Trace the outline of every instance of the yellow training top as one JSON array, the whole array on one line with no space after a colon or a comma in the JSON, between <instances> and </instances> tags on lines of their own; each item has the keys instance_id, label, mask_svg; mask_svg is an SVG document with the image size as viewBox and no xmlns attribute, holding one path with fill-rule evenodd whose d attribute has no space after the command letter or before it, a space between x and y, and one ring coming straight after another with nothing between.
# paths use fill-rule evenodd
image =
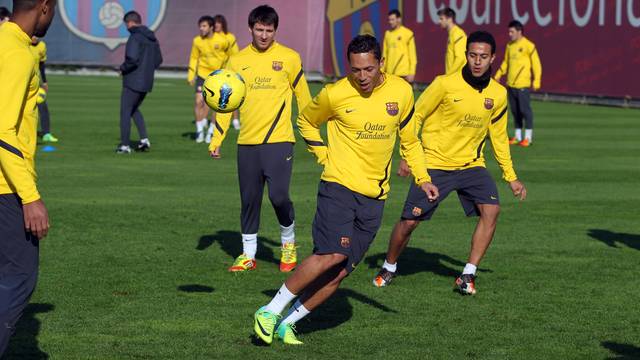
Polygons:
<instances>
[{"instance_id":1,"label":"yellow training top","mask_svg":"<svg viewBox=\"0 0 640 360\"><path fill-rule=\"evenodd\" d=\"M309 88L305 78L300 57L297 52L275 41L266 51L260 52L251 44L230 58L227 68L236 72L241 75L245 82L247 91L244 102L239 109L242 126L238 138L238 145L252 145L270 143L295 142L291 118L293 92L296 96L298 109L304 109L311 100ZM220 114L216 115L216 128L210 147L210 151L220 146L224 139L231 120L232 113Z\"/></svg>"},{"instance_id":2,"label":"yellow training top","mask_svg":"<svg viewBox=\"0 0 640 360\"><path fill-rule=\"evenodd\" d=\"M204 38L198 35L194 38L190 57L188 73L188 81L193 80L197 76L205 78L213 71L223 68L230 55L237 53L239 49L238 48L235 36L231 33L226 34L215 32L210 36Z\"/></svg>"},{"instance_id":3,"label":"yellow training top","mask_svg":"<svg viewBox=\"0 0 640 360\"><path fill-rule=\"evenodd\" d=\"M317 157L318 162L325 166L321 178L326 181L339 183L353 191L371 198L385 199L390 188L389 179L391 168L391 161L397 134L399 134L402 153L415 176L415 183L420 184L427 181L431 181L427 173L421 146L416 134L415 122L412 121L414 109L413 91L411 85L397 76L385 74L384 82L373 90L371 94L361 94L357 85L351 82L349 77L344 78L333 84L326 85L303 112L298 116L297 123L301 134L308 145L308 149ZM327 122L328 147L324 143L320 133L320 125Z\"/></svg>"},{"instance_id":4,"label":"yellow training top","mask_svg":"<svg viewBox=\"0 0 640 360\"><path fill-rule=\"evenodd\" d=\"M448 40L445 59L445 74L457 73L466 63L466 47L467 37L464 31L458 26L454 25L449 32Z\"/></svg>"},{"instance_id":5,"label":"yellow training top","mask_svg":"<svg viewBox=\"0 0 640 360\"><path fill-rule=\"evenodd\" d=\"M0 27L0 108L2 112L0 116L0 194L6 194L17 193L24 204L39 200L40 196L36 187L36 177L34 159L36 149L38 117L36 109L36 101L39 84L38 76L36 72L35 61L30 49L31 39L19 26L11 22L7 22Z\"/></svg>"},{"instance_id":6,"label":"yellow training top","mask_svg":"<svg viewBox=\"0 0 640 360\"><path fill-rule=\"evenodd\" d=\"M388 30L385 32L383 46L383 56L385 60L383 71L387 73L400 76L415 75L417 62L416 48L414 36L413 32L404 26L400 26L393 30Z\"/></svg>"},{"instance_id":7,"label":"yellow training top","mask_svg":"<svg viewBox=\"0 0 640 360\"><path fill-rule=\"evenodd\" d=\"M425 150L427 168L431 169L454 170L485 166L483 151L487 135L490 137L494 155L502 170L504 180L513 181L517 179L512 163L507 134L507 97L506 88L491 79L489 85L480 92L467 83L460 71L450 75L438 76L420 96L416 104L415 118L418 128L426 121L422 129L422 143Z\"/></svg>"},{"instance_id":8,"label":"yellow training top","mask_svg":"<svg viewBox=\"0 0 640 360\"><path fill-rule=\"evenodd\" d=\"M33 56L35 60L35 64L36 72L39 76L40 67L40 63L45 62L46 62L47 58L47 48L45 42L41 40L40 39L36 45L31 44L30 49Z\"/></svg>"},{"instance_id":9,"label":"yellow training top","mask_svg":"<svg viewBox=\"0 0 640 360\"><path fill-rule=\"evenodd\" d=\"M506 48L504 60L495 75L495 79L499 81L502 76L507 72L507 86L519 89L532 87L532 73L533 75L533 87L535 91L541 87L541 80L542 68L539 56L534 43L523 37L515 42L510 42Z\"/></svg>"}]
</instances>

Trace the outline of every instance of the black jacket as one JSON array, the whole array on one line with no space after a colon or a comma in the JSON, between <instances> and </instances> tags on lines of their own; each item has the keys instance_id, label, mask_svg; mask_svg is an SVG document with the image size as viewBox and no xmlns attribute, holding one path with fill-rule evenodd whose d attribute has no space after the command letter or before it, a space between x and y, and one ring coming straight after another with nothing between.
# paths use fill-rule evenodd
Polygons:
<instances>
[{"instance_id":1,"label":"black jacket","mask_svg":"<svg viewBox=\"0 0 640 360\"><path fill-rule=\"evenodd\" d=\"M119 68L123 76L123 86L138 92L150 92L153 86L155 68L156 70L159 66L163 62L159 44L153 32L145 26L136 26L128 30L131 34L126 44L125 61Z\"/></svg>"}]
</instances>

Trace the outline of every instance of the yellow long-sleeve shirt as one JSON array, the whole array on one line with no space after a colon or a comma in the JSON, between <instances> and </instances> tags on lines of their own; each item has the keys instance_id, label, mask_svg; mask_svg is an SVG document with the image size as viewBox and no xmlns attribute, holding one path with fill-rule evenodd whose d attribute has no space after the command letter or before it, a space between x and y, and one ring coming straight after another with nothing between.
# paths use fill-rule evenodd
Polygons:
<instances>
[{"instance_id":1,"label":"yellow long-sleeve shirt","mask_svg":"<svg viewBox=\"0 0 640 360\"><path fill-rule=\"evenodd\" d=\"M200 36L194 37L190 57L188 73L188 81L192 81L197 76L204 78L214 71L223 68L229 57L239 51L235 36L231 33L226 34L222 33L214 32L212 36L204 38Z\"/></svg>"},{"instance_id":2,"label":"yellow long-sleeve shirt","mask_svg":"<svg viewBox=\"0 0 640 360\"><path fill-rule=\"evenodd\" d=\"M297 122L301 134L308 146L309 151L315 155L319 163L324 165L322 180L338 183L360 194L377 199L385 199L390 188L389 179L391 168L391 160L397 134L399 135L401 150L415 176L416 184L431 180L426 171L422 147L416 134L415 122L413 120L414 104L412 86L397 76L385 74L384 82L373 90L371 94L366 96L359 92L356 84L352 83L349 77L343 78L334 84L326 85L298 117ZM326 147L320 133L320 125L327 122L328 145Z\"/></svg>"},{"instance_id":3,"label":"yellow long-sleeve shirt","mask_svg":"<svg viewBox=\"0 0 640 360\"><path fill-rule=\"evenodd\" d=\"M385 60L383 71L387 73L400 76L415 75L417 63L416 46L413 32L404 26L400 26L393 30L389 30L385 32L383 44L383 56Z\"/></svg>"},{"instance_id":4,"label":"yellow long-sleeve shirt","mask_svg":"<svg viewBox=\"0 0 640 360\"><path fill-rule=\"evenodd\" d=\"M506 47L504 60L495 75L495 79L499 81L506 72L507 76L507 86L519 89L532 87L536 90L540 88L541 84L542 67L540 59L534 43L523 37L515 42L510 42Z\"/></svg>"},{"instance_id":5,"label":"yellow long-sleeve shirt","mask_svg":"<svg viewBox=\"0 0 640 360\"><path fill-rule=\"evenodd\" d=\"M300 56L297 52L275 41L266 51L260 52L251 44L230 58L227 68L240 74L246 82L246 94L245 99L239 110L242 124L238 139L238 145L254 145L268 143L295 142L291 118L293 94L295 93L298 109L303 110L311 100L310 91L303 70ZM220 114L216 115L216 129L210 147L210 151L220 146L226 135L231 119L232 113Z\"/></svg>"},{"instance_id":6,"label":"yellow long-sleeve shirt","mask_svg":"<svg viewBox=\"0 0 640 360\"><path fill-rule=\"evenodd\" d=\"M0 27L0 108L2 112L0 116L0 194L6 194L17 193L24 204L38 200L40 196L36 187L36 177L34 159L36 149L38 117L36 109L36 98L39 85L39 81L35 66L35 61L30 49L31 39L19 26L11 22L7 22Z\"/></svg>"},{"instance_id":7,"label":"yellow long-sleeve shirt","mask_svg":"<svg viewBox=\"0 0 640 360\"><path fill-rule=\"evenodd\" d=\"M450 30L448 34L448 40L445 59L445 74L450 74L458 72L466 63L466 49L467 35L459 26L455 25Z\"/></svg>"},{"instance_id":8,"label":"yellow long-sleeve shirt","mask_svg":"<svg viewBox=\"0 0 640 360\"><path fill-rule=\"evenodd\" d=\"M39 40L36 45L31 44L30 49L35 61L36 73L40 74L39 73L40 69L40 63L45 62L46 62L47 58L47 48L45 42L41 40Z\"/></svg>"},{"instance_id":9,"label":"yellow long-sleeve shirt","mask_svg":"<svg viewBox=\"0 0 640 360\"><path fill-rule=\"evenodd\" d=\"M415 119L418 127L422 126L422 143L425 152L427 168L431 169L454 170L485 166L483 151L487 135L490 137L494 155L502 170L504 181L513 181L517 179L511 159L507 133L507 89L492 79L488 86L480 92L467 83L460 71L450 75L438 76L420 96L416 103Z\"/></svg>"}]
</instances>

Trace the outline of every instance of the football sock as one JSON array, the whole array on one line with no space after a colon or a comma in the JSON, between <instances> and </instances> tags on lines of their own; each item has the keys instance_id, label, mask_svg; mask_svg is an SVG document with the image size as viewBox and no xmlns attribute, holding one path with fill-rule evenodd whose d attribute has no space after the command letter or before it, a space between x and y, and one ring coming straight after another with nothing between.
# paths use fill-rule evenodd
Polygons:
<instances>
[{"instance_id":1,"label":"football sock","mask_svg":"<svg viewBox=\"0 0 640 360\"><path fill-rule=\"evenodd\" d=\"M307 309L306 309L299 299L298 299L290 309L288 313L285 317L282 323L289 324L294 324L303 318L311 312Z\"/></svg>"},{"instance_id":2,"label":"football sock","mask_svg":"<svg viewBox=\"0 0 640 360\"><path fill-rule=\"evenodd\" d=\"M388 263L385 259L383 266L383 268L391 272L393 272L395 273L397 269L397 262L393 264Z\"/></svg>"},{"instance_id":3,"label":"football sock","mask_svg":"<svg viewBox=\"0 0 640 360\"><path fill-rule=\"evenodd\" d=\"M242 234L243 247L243 251L246 256L252 259L255 259L255 257L257 250L257 234Z\"/></svg>"},{"instance_id":4,"label":"football sock","mask_svg":"<svg viewBox=\"0 0 640 360\"><path fill-rule=\"evenodd\" d=\"M293 243L295 242L294 223L295 225L294 221L292 224L286 227L281 225L280 224L281 232L281 239L282 245L284 245L288 243Z\"/></svg>"},{"instance_id":5,"label":"football sock","mask_svg":"<svg viewBox=\"0 0 640 360\"><path fill-rule=\"evenodd\" d=\"M525 139L529 140L531 143L532 139L532 129L525 129Z\"/></svg>"},{"instance_id":6,"label":"football sock","mask_svg":"<svg viewBox=\"0 0 640 360\"><path fill-rule=\"evenodd\" d=\"M467 263L464 268L463 273L464 274L469 274L474 275L476 274L477 266L473 264L469 263Z\"/></svg>"},{"instance_id":7,"label":"football sock","mask_svg":"<svg viewBox=\"0 0 640 360\"><path fill-rule=\"evenodd\" d=\"M212 122L211 122L208 128L208 133L209 135L213 135L215 126L216 125Z\"/></svg>"},{"instance_id":8,"label":"football sock","mask_svg":"<svg viewBox=\"0 0 640 360\"><path fill-rule=\"evenodd\" d=\"M516 140L521 141L522 139L522 129L516 129L515 132L515 136Z\"/></svg>"},{"instance_id":9,"label":"football sock","mask_svg":"<svg viewBox=\"0 0 640 360\"><path fill-rule=\"evenodd\" d=\"M203 119L203 120L196 121L196 128L198 133L202 132L203 131L205 126L206 126L207 119Z\"/></svg>"},{"instance_id":10,"label":"football sock","mask_svg":"<svg viewBox=\"0 0 640 360\"><path fill-rule=\"evenodd\" d=\"M266 305L266 310L274 313L281 314L285 308L296 296L295 294L291 293L288 289L284 283L279 290L270 303Z\"/></svg>"}]
</instances>

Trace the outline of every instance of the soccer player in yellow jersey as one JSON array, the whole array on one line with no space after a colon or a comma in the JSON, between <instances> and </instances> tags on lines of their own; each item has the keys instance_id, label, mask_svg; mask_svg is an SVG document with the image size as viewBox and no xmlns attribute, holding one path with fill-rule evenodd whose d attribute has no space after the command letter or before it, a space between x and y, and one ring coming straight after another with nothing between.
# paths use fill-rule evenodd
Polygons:
<instances>
[{"instance_id":1,"label":"soccer player in yellow jersey","mask_svg":"<svg viewBox=\"0 0 640 360\"><path fill-rule=\"evenodd\" d=\"M46 236L49 228L48 213L37 189L34 160L37 140L37 121L36 100L39 82L30 48L31 36L44 37L55 13L56 0L13 0L13 18L0 27L0 108L2 112L0 119L0 358L5 353L9 340L15 329L15 325L27 305L37 281L38 267L39 241Z\"/></svg>"},{"instance_id":2,"label":"soccer player in yellow jersey","mask_svg":"<svg viewBox=\"0 0 640 360\"><path fill-rule=\"evenodd\" d=\"M507 86L509 105L514 116L515 128L515 136L510 139L510 144L517 144L524 147L532 145L533 127L533 113L530 104L530 96L529 87L536 91L541 87L542 68L539 56L534 43L523 36L523 24L515 20L509 23L508 33L511 41L506 48L504 60L494 77L498 82L503 75L507 73ZM523 139L522 132L524 126L525 134Z\"/></svg>"},{"instance_id":3,"label":"soccer player in yellow jersey","mask_svg":"<svg viewBox=\"0 0 640 360\"><path fill-rule=\"evenodd\" d=\"M226 25L226 21L222 15L217 15L218 20L216 23L216 18L209 16L203 16L198 20L200 34L194 38L190 58L188 72L188 80L191 85L195 87L195 106L196 142L201 143L205 140L209 143L214 130L214 126L210 124L206 140L205 138L205 129L207 125L210 110L204 101L202 94L202 86L206 77L214 71L222 68L226 63L230 55L238 52L238 46L234 35L227 32Z\"/></svg>"},{"instance_id":4,"label":"soccer player in yellow jersey","mask_svg":"<svg viewBox=\"0 0 640 360\"><path fill-rule=\"evenodd\" d=\"M396 9L392 9L388 15L388 21L391 29L386 31L384 36L383 47L384 68L382 69L385 73L400 76L411 83L414 81L417 63L416 46L413 32L409 29L402 25L402 20L401 13Z\"/></svg>"},{"instance_id":5,"label":"soccer player in yellow jersey","mask_svg":"<svg viewBox=\"0 0 640 360\"><path fill-rule=\"evenodd\" d=\"M30 48L35 60L36 72L39 76L40 87L45 93L48 93L48 85L46 77L46 72L45 63L47 59L47 48L45 42L33 35ZM50 129L50 115L46 98L37 104L42 133L42 140L45 142L58 142L58 139L51 134Z\"/></svg>"},{"instance_id":6,"label":"soccer player in yellow jersey","mask_svg":"<svg viewBox=\"0 0 640 360\"><path fill-rule=\"evenodd\" d=\"M438 11L439 21L440 27L448 31L448 39L445 58L445 75L456 73L465 65L466 61L466 56L465 56L467 37L465 32L455 23L456 14L454 10L450 8L444 8Z\"/></svg>"},{"instance_id":7,"label":"soccer player in yellow jersey","mask_svg":"<svg viewBox=\"0 0 640 360\"><path fill-rule=\"evenodd\" d=\"M359 35L348 44L347 56L352 71L349 76L323 88L313 101L298 117L299 130L309 149L324 168L319 187L316 213L312 228L314 251L285 282L271 302L255 313L254 330L259 338L270 345L274 336L283 340L285 344L301 344L294 334L294 324L329 298L337 289L344 278L355 269L373 241L381 223L384 203L390 188L389 179L393 149L398 134L403 155L415 175L415 186L424 197L434 201L438 196L438 189L433 185L427 173L421 144L416 135L412 86L399 77L381 72L383 65L380 47L376 39L369 35ZM299 297L282 321L278 323L285 308L297 295ZM321 138L320 126L327 123L328 144Z\"/></svg>"},{"instance_id":8,"label":"soccer player in yellow jersey","mask_svg":"<svg viewBox=\"0 0 640 360\"><path fill-rule=\"evenodd\" d=\"M388 252L382 269L374 279L374 285L379 287L388 285L395 275L398 257L406 246L412 233L421 221L429 220L439 205L451 191L456 191L466 216L480 216L472 240L471 249L467 264L456 281L456 287L463 294L475 294L475 277L476 269L492 240L500 210L497 187L485 167L483 152L487 137L490 139L494 154L502 170L503 178L509 185L514 195L522 200L526 199L526 188L518 179L512 165L507 134L507 98L506 89L491 78L491 65L495 57L495 40L491 34L480 31L470 34L467 43L467 64L461 71L448 75L438 76L417 100L414 118L418 127L422 127L422 140L429 174L440 191L440 198L433 203L414 185L409 191L400 220L396 225L391 235ZM406 168L401 170L401 176L409 173Z\"/></svg>"},{"instance_id":9,"label":"soccer player in yellow jersey","mask_svg":"<svg viewBox=\"0 0 640 360\"><path fill-rule=\"evenodd\" d=\"M229 269L232 273L256 269L257 234L259 227L261 206L265 181L268 185L269 197L280 225L282 248L280 270L286 272L293 270L297 263L294 228L294 208L289 195L295 141L291 119L293 93L296 97L298 109L304 109L311 100L309 89L304 74L300 57L297 52L275 41L275 37L278 26L278 15L272 7L264 5L251 10L248 22L252 37L252 43L230 58L227 67L240 74L245 81L247 89L244 102L239 109L242 125L238 139L238 171L241 199L241 224L243 252ZM212 158L219 158L221 145L226 135L231 119L231 114L217 114L216 129L209 148Z\"/></svg>"}]
</instances>

